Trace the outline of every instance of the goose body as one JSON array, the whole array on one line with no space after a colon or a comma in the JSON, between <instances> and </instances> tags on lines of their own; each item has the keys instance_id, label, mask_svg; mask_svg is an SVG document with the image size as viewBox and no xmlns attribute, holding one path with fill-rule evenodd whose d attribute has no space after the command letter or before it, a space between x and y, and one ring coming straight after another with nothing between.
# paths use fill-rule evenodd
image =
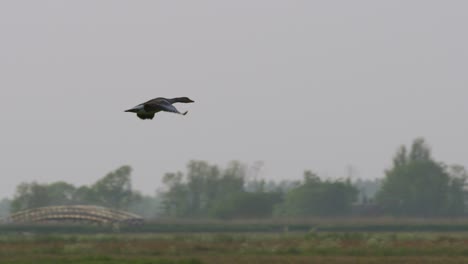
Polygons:
<instances>
[{"instance_id":1,"label":"goose body","mask_svg":"<svg viewBox=\"0 0 468 264\"><path fill-rule=\"evenodd\" d=\"M188 111L182 113L178 111L176 107L173 106L174 103L191 103L195 102L187 97L167 98L160 97L153 99L124 111L129 112L136 113L139 118L144 120L145 119L153 119L155 114L161 111L170 112L183 115L186 115Z\"/></svg>"}]
</instances>

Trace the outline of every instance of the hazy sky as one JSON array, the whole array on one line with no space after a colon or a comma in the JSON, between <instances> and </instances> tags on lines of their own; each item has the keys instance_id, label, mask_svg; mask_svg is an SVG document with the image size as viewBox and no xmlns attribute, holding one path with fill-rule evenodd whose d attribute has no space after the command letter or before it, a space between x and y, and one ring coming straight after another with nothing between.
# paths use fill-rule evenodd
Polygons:
<instances>
[{"instance_id":1,"label":"hazy sky","mask_svg":"<svg viewBox=\"0 0 468 264\"><path fill-rule=\"evenodd\" d=\"M230 160L240 160L250 164L259 160L266 162L260 176L270 179L300 179L304 169L311 169L324 176L343 177L349 164L356 168L356 176L367 178L382 177L399 145L408 144L416 137L425 136L438 160L468 166L468 124L466 120L468 88L468 1L390 1L289 1L174 1L103 1L19 1L0 1L0 166L1 174L0 197L12 195L17 184L24 181L52 182L61 180L77 184L89 184L122 165L128 164L134 168L133 181L135 188L151 194L159 187L162 175L169 171L183 170L190 159L206 160L224 166ZM189 96L195 104L176 106L181 110L190 110L186 117L163 112L150 121L143 121L123 110L155 97Z\"/></svg>"}]
</instances>

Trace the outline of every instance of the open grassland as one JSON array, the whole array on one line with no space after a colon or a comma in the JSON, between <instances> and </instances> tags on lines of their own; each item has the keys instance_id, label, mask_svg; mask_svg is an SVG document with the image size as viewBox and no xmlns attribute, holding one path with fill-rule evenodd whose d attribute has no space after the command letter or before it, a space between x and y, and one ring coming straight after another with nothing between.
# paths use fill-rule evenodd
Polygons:
<instances>
[{"instance_id":1,"label":"open grassland","mask_svg":"<svg viewBox=\"0 0 468 264\"><path fill-rule=\"evenodd\" d=\"M189 219L162 219L146 221L143 225L133 226L91 225L63 224L0 224L0 234L34 233L39 234L45 234L56 233L68 234L72 233L79 234L113 233L114 232L139 234L154 233L227 233L248 233L257 232L271 233L294 232L308 232L312 230L319 232L453 232L468 232L468 218L450 219L393 218L392 218L316 218L272 219L232 220L228 221L208 219L201 219L197 220Z\"/></svg>"},{"instance_id":2,"label":"open grassland","mask_svg":"<svg viewBox=\"0 0 468 264\"><path fill-rule=\"evenodd\" d=\"M240 263L244 264L253 263L468 263L468 233L406 233L322 232L310 231L303 233L208 233L150 234L96 234L74 235L58 234L54 235L34 234L12 234L0 236L0 263L22 264L31 263L68 263L91 264L105 263L128 264L167 264Z\"/></svg>"}]
</instances>

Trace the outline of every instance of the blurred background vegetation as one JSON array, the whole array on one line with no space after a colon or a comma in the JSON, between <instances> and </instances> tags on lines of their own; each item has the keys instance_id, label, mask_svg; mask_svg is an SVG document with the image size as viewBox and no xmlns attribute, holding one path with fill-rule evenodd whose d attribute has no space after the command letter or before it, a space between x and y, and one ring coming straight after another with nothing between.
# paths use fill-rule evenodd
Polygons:
<instances>
[{"instance_id":1,"label":"blurred background vegetation","mask_svg":"<svg viewBox=\"0 0 468 264\"><path fill-rule=\"evenodd\" d=\"M261 219L297 217L372 217L376 216L419 217L461 217L466 216L467 192L464 188L467 177L467 173L464 167L457 165L448 165L433 158L429 147L422 138L417 138L410 147L401 146L394 157L392 167L385 171L383 178L371 179L348 178L340 179L326 179L308 170L304 172L302 180L278 181L259 179L257 173L251 173L248 166L238 161L233 161L224 168L208 162L195 160L188 162L186 171L168 172L163 177L163 188L152 195L144 195L132 188L131 179L132 167L125 165L109 173L90 186L77 186L64 182L42 183L32 182L19 184L13 197L0 200L0 218L22 210L52 205L70 205L79 204L104 206L136 213L148 219L169 218L194 219Z\"/></svg>"}]
</instances>

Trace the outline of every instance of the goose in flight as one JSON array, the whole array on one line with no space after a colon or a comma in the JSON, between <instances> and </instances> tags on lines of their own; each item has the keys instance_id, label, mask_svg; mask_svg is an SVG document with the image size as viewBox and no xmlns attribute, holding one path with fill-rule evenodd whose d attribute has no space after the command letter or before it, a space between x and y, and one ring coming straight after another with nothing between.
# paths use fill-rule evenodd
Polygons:
<instances>
[{"instance_id":1,"label":"goose in flight","mask_svg":"<svg viewBox=\"0 0 468 264\"><path fill-rule=\"evenodd\" d=\"M175 103L191 103L195 102L187 97L167 98L158 97L158 98L153 99L124 111L129 112L136 113L139 118L144 120L145 119L153 119L155 113L162 111L175 113L183 115L186 115L188 111L182 113L177 110L173 105Z\"/></svg>"}]
</instances>

